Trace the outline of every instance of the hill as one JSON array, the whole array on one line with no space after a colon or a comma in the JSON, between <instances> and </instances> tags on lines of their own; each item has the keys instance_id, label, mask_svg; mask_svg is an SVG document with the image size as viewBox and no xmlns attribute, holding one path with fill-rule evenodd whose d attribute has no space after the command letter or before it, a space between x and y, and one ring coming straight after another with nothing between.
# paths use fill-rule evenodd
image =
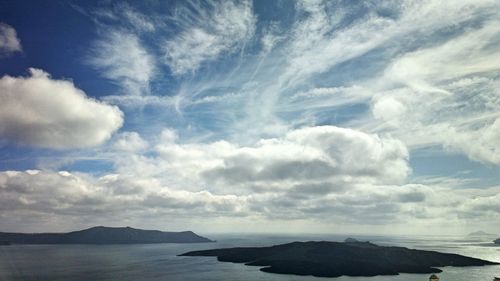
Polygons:
<instances>
[{"instance_id":1,"label":"hill","mask_svg":"<svg viewBox=\"0 0 500 281\"><path fill-rule=\"evenodd\" d=\"M129 244L152 243L192 243L213 242L204 237L198 235L190 231L178 232L164 232L156 230L145 230L128 227L110 227L98 226L83 230L64 233L12 233L0 232L0 241L5 241L14 244Z\"/></svg>"}]
</instances>

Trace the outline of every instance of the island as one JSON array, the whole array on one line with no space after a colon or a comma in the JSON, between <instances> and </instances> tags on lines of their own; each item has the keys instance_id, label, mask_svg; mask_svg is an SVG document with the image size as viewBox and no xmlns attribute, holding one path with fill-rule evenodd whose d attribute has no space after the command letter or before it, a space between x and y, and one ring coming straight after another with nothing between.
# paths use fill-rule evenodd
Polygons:
<instances>
[{"instance_id":1,"label":"island","mask_svg":"<svg viewBox=\"0 0 500 281\"><path fill-rule=\"evenodd\" d=\"M145 230L128 227L110 227L98 226L82 230L64 233L16 233L0 232L0 241L4 241L9 244L135 244L158 243L194 243L213 242L212 240L198 235L191 231L175 232L166 232L155 230Z\"/></svg>"},{"instance_id":2,"label":"island","mask_svg":"<svg viewBox=\"0 0 500 281\"><path fill-rule=\"evenodd\" d=\"M500 245L500 238L495 240L494 239L494 243L498 245Z\"/></svg>"},{"instance_id":3,"label":"island","mask_svg":"<svg viewBox=\"0 0 500 281\"><path fill-rule=\"evenodd\" d=\"M354 238L349 237L345 239L344 242L347 243L359 243L360 241Z\"/></svg>"},{"instance_id":4,"label":"island","mask_svg":"<svg viewBox=\"0 0 500 281\"><path fill-rule=\"evenodd\" d=\"M466 236L469 237L485 237L496 236L493 234L482 231L476 231L471 233L470 233Z\"/></svg>"},{"instance_id":5,"label":"island","mask_svg":"<svg viewBox=\"0 0 500 281\"><path fill-rule=\"evenodd\" d=\"M379 246L369 242L355 242L351 240L347 242L330 242L324 241L296 242L267 247L248 247L217 249L187 252L179 256L215 256L220 261L224 262L243 263L250 266L261 266L260 270L265 272L283 274L308 275L319 277L359 276L394 275L401 273L438 273L442 271L436 267L453 266L461 267L468 266L481 266L498 264L493 262L454 254L443 253L432 251L417 250L400 247Z\"/></svg>"}]
</instances>

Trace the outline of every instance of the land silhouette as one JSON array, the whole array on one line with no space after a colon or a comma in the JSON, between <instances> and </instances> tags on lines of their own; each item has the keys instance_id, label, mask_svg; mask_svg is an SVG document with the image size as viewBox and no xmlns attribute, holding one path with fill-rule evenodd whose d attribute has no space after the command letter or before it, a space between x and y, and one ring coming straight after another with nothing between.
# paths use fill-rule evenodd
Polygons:
<instances>
[{"instance_id":1,"label":"land silhouette","mask_svg":"<svg viewBox=\"0 0 500 281\"><path fill-rule=\"evenodd\" d=\"M347 242L296 242L268 247L246 247L217 249L187 252L180 256L215 256L221 262L243 263L250 266L260 266L262 271L271 273L305 275L310 275L320 277L359 276L394 275L401 273L438 273L443 271L436 267L453 266L457 267L494 265L498 263L460 255L412 249L401 247L393 247L381 246L368 242L360 242L354 239L348 239Z\"/></svg>"},{"instance_id":2,"label":"land silhouette","mask_svg":"<svg viewBox=\"0 0 500 281\"><path fill-rule=\"evenodd\" d=\"M198 235L191 231L175 232L166 232L155 230L145 230L128 227L110 227L98 226L82 230L64 233L14 233L0 232L0 241L10 244L131 244L154 243L194 243L213 242L212 240Z\"/></svg>"}]
</instances>

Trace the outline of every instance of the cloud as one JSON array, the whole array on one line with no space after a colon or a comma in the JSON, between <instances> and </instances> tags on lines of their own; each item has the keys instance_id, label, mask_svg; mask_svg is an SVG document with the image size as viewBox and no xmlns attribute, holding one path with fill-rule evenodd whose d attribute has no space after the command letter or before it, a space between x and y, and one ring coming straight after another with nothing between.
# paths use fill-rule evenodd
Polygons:
<instances>
[{"instance_id":1,"label":"cloud","mask_svg":"<svg viewBox=\"0 0 500 281\"><path fill-rule=\"evenodd\" d=\"M196 78L182 83L177 94L182 104L175 109L182 113L194 108L205 94L216 92L223 96L228 88L240 98L230 102L223 99L206 107L207 111L220 128L224 128L224 136L239 142L277 135L297 126L345 122L341 115L338 122L333 116L339 108L360 105L369 107L375 92L371 90L378 86L374 80L392 60L416 50L438 45L453 32L459 34L475 23L477 28L484 20L495 16L491 12L495 5L493 1L466 1L453 5L447 2L425 1L421 2L403 1L397 4L390 1L383 1L377 4L357 3L342 4L338 2L318 1L298 1L292 18L280 22L260 20L253 38L259 41L260 51L255 51L255 44L240 57L232 59L228 55L221 61L214 62L220 71L198 73ZM176 43L180 52L175 58L184 58L188 66L199 67L197 46L212 58L216 56L210 53L218 48L210 48L213 34L204 30L189 17L179 17L180 32L167 41ZM300 95L300 93L325 92L330 90L331 95ZM364 117L354 111L348 118ZM178 72L188 72L189 67L183 69L179 63ZM188 42L203 42L192 47ZM275 36L279 36L279 44L274 43ZM191 58L197 59L192 64Z\"/></svg>"},{"instance_id":2,"label":"cloud","mask_svg":"<svg viewBox=\"0 0 500 281\"><path fill-rule=\"evenodd\" d=\"M245 198L241 198L231 195L215 195L207 191L192 192L177 190L173 190L161 185L153 179L137 178L113 174L107 175L97 178L81 173L72 173L65 171L56 172L33 170L29 171L6 171L0 172L0 207L2 220L1 227L5 229L14 229L17 221L30 221L33 217L38 219L30 226L34 229L53 224L56 229L81 227L88 224L104 224L109 225L110 221L132 221L135 225L159 215L192 216L217 216L221 214L228 216L237 216L244 206Z\"/></svg>"},{"instance_id":3,"label":"cloud","mask_svg":"<svg viewBox=\"0 0 500 281\"><path fill-rule=\"evenodd\" d=\"M141 138L139 134L136 132L123 132L119 134L119 135L115 142L114 141L113 147L118 150L127 151L138 151L146 149L149 145L148 142Z\"/></svg>"},{"instance_id":4,"label":"cloud","mask_svg":"<svg viewBox=\"0 0 500 281\"><path fill-rule=\"evenodd\" d=\"M12 143L41 147L60 149L78 148L98 145L109 139L114 132L123 125L123 113L117 108L87 97L83 91L75 87L71 81L51 79L48 73L38 69L30 68L30 77L12 77L7 75L0 78L0 137Z\"/></svg>"},{"instance_id":5,"label":"cloud","mask_svg":"<svg viewBox=\"0 0 500 281\"><path fill-rule=\"evenodd\" d=\"M149 95L145 96L133 95L108 95L102 97L102 101L103 100L109 103L114 104L125 107L136 108L142 108L146 106L169 107L175 107L175 98L168 96L161 96Z\"/></svg>"},{"instance_id":6,"label":"cloud","mask_svg":"<svg viewBox=\"0 0 500 281\"><path fill-rule=\"evenodd\" d=\"M238 145L225 141L220 141L205 143L179 143L179 138L175 131L165 130L160 134L154 147L155 155L139 155L119 156L114 159L117 173L157 179L165 185L185 190L198 191L201 186L217 194L231 194L241 196L247 196L254 193L283 192L294 190L298 193L303 193L347 189L358 184L380 185L403 184L411 171L408 165L408 153L402 142L386 137L381 137L347 129L330 126L320 126L294 130L278 138L267 138L248 145Z\"/></svg>"},{"instance_id":7,"label":"cloud","mask_svg":"<svg viewBox=\"0 0 500 281\"><path fill-rule=\"evenodd\" d=\"M89 59L89 63L102 72L102 75L121 86L126 95L134 95L149 94L150 89L149 84L155 74L156 69L154 57L145 49L136 35L125 30L110 30L105 32L101 39L95 42L92 55Z\"/></svg>"},{"instance_id":8,"label":"cloud","mask_svg":"<svg viewBox=\"0 0 500 281\"><path fill-rule=\"evenodd\" d=\"M19 38L17 36L16 30L12 27L11 26L4 23L0 23L0 56L7 55L9 55L16 52L20 52L23 50L22 49Z\"/></svg>"},{"instance_id":9,"label":"cloud","mask_svg":"<svg viewBox=\"0 0 500 281\"><path fill-rule=\"evenodd\" d=\"M79 12L92 19L96 23L102 26L120 26L126 28L131 31L135 31L139 35L146 32L155 32L159 23L157 13L144 13L125 2L118 2L114 3L105 3L96 9L86 9L74 4L71 6Z\"/></svg>"},{"instance_id":10,"label":"cloud","mask_svg":"<svg viewBox=\"0 0 500 281\"><path fill-rule=\"evenodd\" d=\"M181 22L182 28L181 32L165 42L165 60L174 74L179 75L195 71L206 61L210 61L216 59L219 55L232 53L239 46L243 44L253 36L255 28L256 19L253 13L253 8L250 1L223 1L222 3L216 4L210 2L208 12L204 10L199 10L195 13L200 13L191 17L189 12L179 15L180 19L190 18L190 20Z\"/></svg>"},{"instance_id":11,"label":"cloud","mask_svg":"<svg viewBox=\"0 0 500 281\"><path fill-rule=\"evenodd\" d=\"M7 217L13 226L16 218L56 218L61 223L66 216L76 217L79 223L147 221L154 226L161 223L158 218L167 216L169 224L176 220L208 229L231 230L237 225L255 231L254 226L278 231L292 228L331 231L331 225L350 230L366 226L362 231L407 231L422 230L488 226L500 218L496 203L500 189L496 186L472 189L480 180L453 171L455 177L445 174L429 178L421 175L420 157L410 163L412 153L431 155L434 165L449 161L434 153L441 147L447 152L459 153L483 164L460 162L456 167L474 165L471 174L479 174L500 162L499 33L498 2L493 0L425 1L379 1L375 2L297 1L295 7L272 6L278 13L269 13L248 2L189 1L176 5L164 15L143 13L124 4L95 14L99 19L102 35L96 44L93 64L107 78L122 87L124 93L103 97L103 101L126 107L138 132L118 133L99 155L112 163L114 171L101 177L75 172L5 172L0 178L0 196L10 210ZM174 76L168 76L168 87L158 80L164 67L157 64L162 58ZM53 185L76 190L71 196ZM411 163L416 163L417 176L413 177ZM156 130L164 125L174 129Z\"/></svg>"},{"instance_id":12,"label":"cloud","mask_svg":"<svg viewBox=\"0 0 500 281\"><path fill-rule=\"evenodd\" d=\"M156 29L155 25L148 17L125 4L124 3L122 8L121 6L120 9L123 13L123 15L137 30L145 32L152 32Z\"/></svg>"},{"instance_id":13,"label":"cloud","mask_svg":"<svg viewBox=\"0 0 500 281\"><path fill-rule=\"evenodd\" d=\"M498 68L500 53L494 46L498 46L496 39L500 31L498 20L485 20L482 25L447 39L443 43L433 47L419 49L402 55L391 61L381 77L372 81L374 92L371 107L374 120L361 119L351 124L361 129L370 128L374 132L389 132L394 136L402 140L411 148L425 147L439 145L450 151L464 154L472 160L489 164L500 164L499 136L496 132L500 123L498 89L499 82L496 76Z\"/></svg>"},{"instance_id":14,"label":"cloud","mask_svg":"<svg viewBox=\"0 0 500 281\"><path fill-rule=\"evenodd\" d=\"M283 224L298 226L306 221L314 223L311 230L331 227L332 222L338 226L369 225L374 232L390 224L393 232L400 228L408 229L410 220L412 231L426 232L428 227L438 224L442 227L460 227L464 224L474 227L483 227L488 223L478 219L475 223L470 222L470 218L481 217L496 221L500 216L500 210L497 206L499 187L492 187L481 190L473 189L455 190L449 187L412 184L394 185L355 184L344 188L330 188L328 182L324 183L325 188L320 185L292 186L295 188L268 190L264 192L256 190L248 195L238 195L229 191L223 194L216 194L200 187L198 191L181 190L162 184L160 180L146 176L110 174L98 178L82 173L58 172L30 170L26 171L0 171L0 207L2 219L0 225L4 229L26 229L27 225L18 222L33 222L29 226L31 231L51 225L55 230L80 228L84 226L114 222L119 224L151 225L161 228L162 222L157 217L168 216L170 230L179 218L188 222L192 219L202 226L201 217L211 220L224 219L226 230L230 230L226 222L235 217L241 222L273 225L269 230L278 231ZM301 192L304 187L311 191Z\"/></svg>"},{"instance_id":15,"label":"cloud","mask_svg":"<svg viewBox=\"0 0 500 281\"><path fill-rule=\"evenodd\" d=\"M203 172L204 176L212 180L226 182L232 184L290 181L311 182L318 181L343 182L402 183L410 171L407 164L408 154L403 144L395 140L389 139L381 139L377 136L365 134L357 131L330 126L321 126L295 130L288 133L283 138L262 140L254 147L234 148L218 160L219 164ZM160 148L161 155L168 155L168 148ZM204 159L211 159L207 155Z\"/></svg>"},{"instance_id":16,"label":"cloud","mask_svg":"<svg viewBox=\"0 0 500 281\"><path fill-rule=\"evenodd\" d=\"M382 97L378 100L377 100L372 109L374 117L383 120L389 124L396 126L400 124L399 123L406 110L405 106L402 103L395 99L390 97Z\"/></svg>"},{"instance_id":17,"label":"cloud","mask_svg":"<svg viewBox=\"0 0 500 281\"><path fill-rule=\"evenodd\" d=\"M97 224L107 224L111 221L122 224L162 227L158 217L169 217L168 228L179 225L202 226L205 217L212 222L203 229L228 229L228 222L236 220L256 227L271 223L270 231L277 231L284 225L292 225L303 230L305 226L312 230L330 229L332 223L338 226L352 227L358 225L369 226L376 232L391 224L391 231L408 229L410 220L412 231L427 231L428 226L456 227L465 224L471 225L468 218L478 216L494 220L500 218L500 211L494 203L498 198L498 187L479 189L456 188L436 182L425 184L406 183L409 172L408 153L402 143L394 139L331 126L320 126L294 130L279 138L264 139L252 145L242 146L222 141L203 144L179 144L179 136L172 129L165 129L158 136L156 146L157 154L129 150L112 158L116 169L113 173L98 177L83 173L60 171L0 171L0 191L1 227L19 230L19 221L33 221L32 229L53 224L56 229L68 229ZM119 135L118 142L141 142L142 137L133 131ZM484 226L480 219L473 227ZM219 219L223 224L213 226Z\"/></svg>"}]
</instances>

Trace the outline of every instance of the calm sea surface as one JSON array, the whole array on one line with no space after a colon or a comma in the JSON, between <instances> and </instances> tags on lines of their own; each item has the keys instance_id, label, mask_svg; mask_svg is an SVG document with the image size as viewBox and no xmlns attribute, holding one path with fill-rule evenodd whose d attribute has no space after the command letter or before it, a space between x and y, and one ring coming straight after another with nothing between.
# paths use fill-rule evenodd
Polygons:
<instances>
[{"instance_id":1,"label":"calm sea surface","mask_svg":"<svg viewBox=\"0 0 500 281\"><path fill-rule=\"evenodd\" d=\"M260 272L258 268L245 265L219 262L213 257L177 257L177 255L188 251L223 247L246 246L265 246L294 241L325 240L342 241L347 236L327 235L290 236L284 235L227 235L205 235L213 239L217 239L217 243L189 244L155 244L133 245L22 245L0 246L0 281L15 280L57 281L88 280L157 280L180 281L198 280L209 281L229 280L274 281L286 280L307 281L313 280L360 281L418 281L428 280L428 274L404 274L397 276L387 276L363 278L342 277L338 278L322 278L272 274ZM491 239L469 239L462 237L451 237L447 236L433 237L428 236L410 237L353 236L361 240L368 240L381 245L397 245L420 249L454 253L500 262L500 247L492 246ZM456 268L449 267L443 268L444 272L439 275L442 281L491 281L495 275L500 277L500 266Z\"/></svg>"}]
</instances>

